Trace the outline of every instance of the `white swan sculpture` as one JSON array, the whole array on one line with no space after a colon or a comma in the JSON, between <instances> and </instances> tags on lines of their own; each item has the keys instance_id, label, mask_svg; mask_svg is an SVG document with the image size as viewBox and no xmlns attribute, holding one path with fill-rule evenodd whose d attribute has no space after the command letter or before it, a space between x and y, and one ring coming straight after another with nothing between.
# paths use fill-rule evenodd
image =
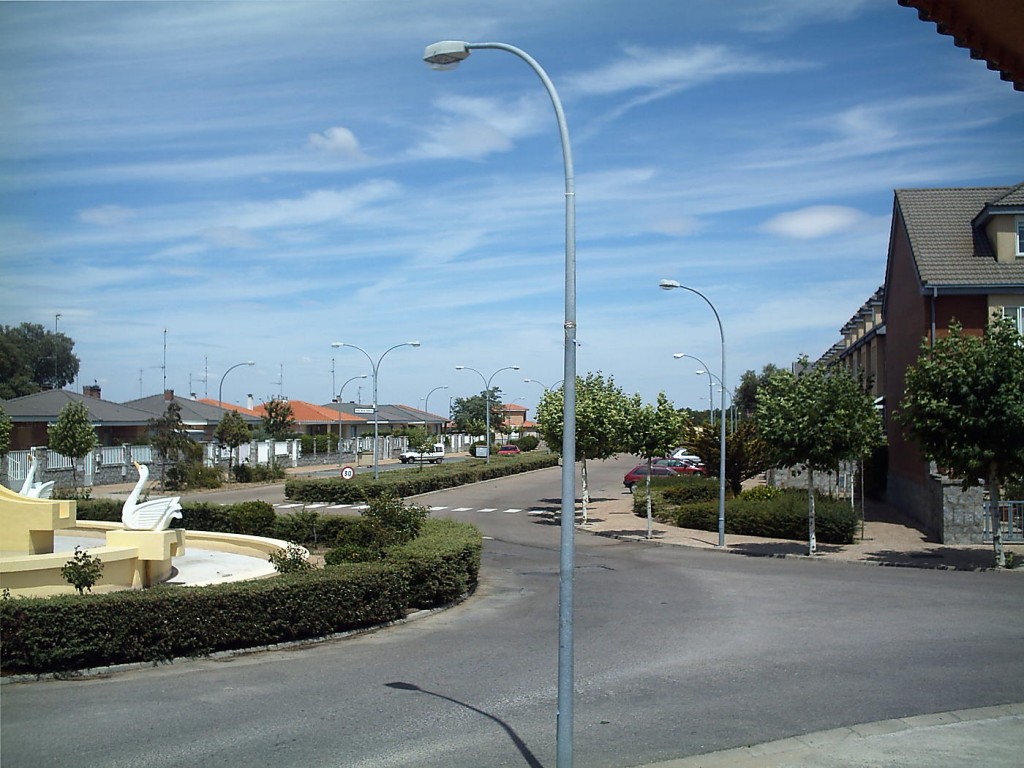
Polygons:
<instances>
[{"instance_id":1,"label":"white swan sculpture","mask_svg":"<svg viewBox=\"0 0 1024 768\"><path fill-rule=\"evenodd\" d=\"M149 476L148 466L133 462L139 474L139 479L136 485L125 502L122 509L122 522L127 530L160 531L166 530L169 526L172 518L182 519L180 497L169 497L153 499L142 503L137 503L138 498Z\"/></svg>"},{"instance_id":2,"label":"white swan sculpture","mask_svg":"<svg viewBox=\"0 0 1024 768\"><path fill-rule=\"evenodd\" d=\"M51 498L54 486L54 481L43 482L38 483L34 481L38 468L38 460L35 453L31 451L30 458L30 466L19 494L32 498L47 499Z\"/></svg>"}]
</instances>

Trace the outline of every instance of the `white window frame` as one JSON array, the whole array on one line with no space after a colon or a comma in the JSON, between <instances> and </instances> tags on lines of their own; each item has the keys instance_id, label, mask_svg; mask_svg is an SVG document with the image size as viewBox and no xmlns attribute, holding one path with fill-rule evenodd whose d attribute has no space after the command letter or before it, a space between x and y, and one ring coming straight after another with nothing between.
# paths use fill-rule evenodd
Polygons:
<instances>
[{"instance_id":1,"label":"white window frame","mask_svg":"<svg viewBox=\"0 0 1024 768\"><path fill-rule=\"evenodd\" d=\"M1017 215L1015 219L1016 245L1016 256L1019 258L1024 256L1024 215Z\"/></svg>"},{"instance_id":2,"label":"white window frame","mask_svg":"<svg viewBox=\"0 0 1024 768\"><path fill-rule=\"evenodd\" d=\"M1002 309L1002 316L1005 318L1009 318L1015 322L1018 331L1024 336L1024 306L1004 306Z\"/></svg>"}]
</instances>

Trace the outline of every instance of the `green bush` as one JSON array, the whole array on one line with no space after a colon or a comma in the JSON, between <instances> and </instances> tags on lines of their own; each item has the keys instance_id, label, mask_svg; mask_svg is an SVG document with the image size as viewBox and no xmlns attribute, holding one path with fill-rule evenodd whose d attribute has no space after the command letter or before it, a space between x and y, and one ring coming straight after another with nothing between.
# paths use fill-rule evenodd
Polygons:
<instances>
[{"instance_id":1,"label":"green bush","mask_svg":"<svg viewBox=\"0 0 1024 768\"><path fill-rule=\"evenodd\" d=\"M282 574L274 578L185 589L166 587L92 595L0 600L0 652L6 673L61 672L118 663L162 661L321 636L400 619L411 609L443 604L460 597L476 585L479 573L481 540L479 531L469 524L429 519L422 523L421 535L409 543L388 548L385 562L337 565L304 573ZM365 525L364 518L337 518Z\"/></svg>"},{"instance_id":2,"label":"green bush","mask_svg":"<svg viewBox=\"0 0 1024 768\"><path fill-rule=\"evenodd\" d=\"M755 486L745 490L741 493L739 498L750 501L768 501L777 498L783 493L782 489L774 486L764 485Z\"/></svg>"},{"instance_id":3,"label":"green bush","mask_svg":"<svg viewBox=\"0 0 1024 768\"><path fill-rule=\"evenodd\" d=\"M314 566L307 560L307 551L302 547L289 543L285 549L276 551L270 554L269 559L278 573L299 573L312 570Z\"/></svg>"},{"instance_id":4,"label":"green bush","mask_svg":"<svg viewBox=\"0 0 1024 768\"><path fill-rule=\"evenodd\" d=\"M514 444L518 446L522 451L527 452L535 450L539 444L539 440L536 436L530 435L525 435L514 441Z\"/></svg>"},{"instance_id":5,"label":"green bush","mask_svg":"<svg viewBox=\"0 0 1024 768\"><path fill-rule=\"evenodd\" d=\"M90 593L92 588L101 577L103 569L103 563L99 557L93 556L82 550L80 546L76 545L73 556L61 569L61 576L76 589L79 594L83 594L87 589Z\"/></svg>"},{"instance_id":6,"label":"green bush","mask_svg":"<svg viewBox=\"0 0 1024 768\"><path fill-rule=\"evenodd\" d=\"M387 544L385 531L373 521L362 517L345 517L343 525L339 527L333 546L325 555L325 564L332 565L359 562L376 562L384 559Z\"/></svg>"},{"instance_id":7,"label":"green bush","mask_svg":"<svg viewBox=\"0 0 1024 768\"><path fill-rule=\"evenodd\" d=\"M261 501L250 501L232 505L229 510L229 520L232 531L241 534L272 537L275 533L276 514L272 505Z\"/></svg>"},{"instance_id":8,"label":"green bush","mask_svg":"<svg viewBox=\"0 0 1024 768\"><path fill-rule=\"evenodd\" d=\"M254 465L243 463L234 466L232 470L234 474L236 482L243 483L268 482L273 482L284 478L286 473L283 467L277 464L263 465Z\"/></svg>"},{"instance_id":9,"label":"green bush","mask_svg":"<svg viewBox=\"0 0 1024 768\"><path fill-rule=\"evenodd\" d=\"M781 492L772 498L764 499L742 495L738 498L727 500L725 512L725 530L728 534L808 541L807 496L805 491L794 490ZM711 531L718 531L718 501L707 500L680 504L671 502L666 497L668 488L652 494L652 515L660 521L683 528ZM818 495L815 502L815 537L821 543L848 544L854 541L859 529L859 517L846 501ZM639 494L634 500L634 514L646 516L645 500Z\"/></svg>"}]
</instances>

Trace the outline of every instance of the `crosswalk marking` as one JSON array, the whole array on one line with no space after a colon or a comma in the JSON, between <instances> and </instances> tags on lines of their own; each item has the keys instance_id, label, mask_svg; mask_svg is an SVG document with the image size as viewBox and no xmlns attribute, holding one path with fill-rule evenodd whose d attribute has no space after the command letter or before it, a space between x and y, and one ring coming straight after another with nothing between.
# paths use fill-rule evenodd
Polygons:
<instances>
[{"instance_id":1,"label":"crosswalk marking","mask_svg":"<svg viewBox=\"0 0 1024 768\"><path fill-rule=\"evenodd\" d=\"M510 508L504 510L505 513L514 514L519 512L523 510L516 508Z\"/></svg>"},{"instance_id":2,"label":"crosswalk marking","mask_svg":"<svg viewBox=\"0 0 1024 768\"><path fill-rule=\"evenodd\" d=\"M283 511L301 508L308 510L347 510L362 511L368 508L368 504L355 504L349 503L331 504L327 502L314 502L306 503L286 502L273 505L275 508ZM466 512L489 513L498 512L499 508L488 507L482 508L465 507L429 506L429 511L433 513L445 511L460 513ZM555 514L550 510L538 509L528 509L525 514L534 516ZM524 511L524 508L505 508L500 511L506 514L516 514Z\"/></svg>"},{"instance_id":3,"label":"crosswalk marking","mask_svg":"<svg viewBox=\"0 0 1024 768\"><path fill-rule=\"evenodd\" d=\"M482 508L478 510L478 511L482 513L488 513L497 511L497 509L495 508Z\"/></svg>"},{"instance_id":4,"label":"crosswalk marking","mask_svg":"<svg viewBox=\"0 0 1024 768\"><path fill-rule=\"evenodd\" d=\"M456 508L452 511L457 512L463 512L472 511L473 508L465 507L458 507L460 508Z\"/></svg>"},{"instance_id":5,"label":"crosswalk marking","mask_svg":"<svg viewBox=\"0 0 1024 768\"><path fill-rule=\"evenodd\" d=\"M433 512L442 511L448 509L448 507L446 506L430 506L429 511Z\"/></svg>"}]
</instances>

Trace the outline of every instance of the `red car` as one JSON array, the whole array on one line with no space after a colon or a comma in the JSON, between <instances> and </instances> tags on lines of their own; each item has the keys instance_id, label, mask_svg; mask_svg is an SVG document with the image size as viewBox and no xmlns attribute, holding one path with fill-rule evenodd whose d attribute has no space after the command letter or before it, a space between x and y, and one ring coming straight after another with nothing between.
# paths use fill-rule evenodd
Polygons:
<instances>
[{"instance_id":1,"label":"red car","mask_svg":"<svg viewBox=\"0 0 1024 768\"><path fill-rule=\"evenodd\" d=\"M657 459L653 462L655 466L664 466L669 468L678 474L690 475L699 477L706 474L706 467L702 464L696 464L686 460L667 458Z\"/></svg>"},{"instance_id":2,"label":"red car","mask_svg":"<svg viewBox=\"0 0 1024 768\"><path fill-rule=\"evenodd\" d=\"M498 455L513 455L520 454L521 450L518 446L509 444L500 447L498 451Z\"/></svg>"},{"instance_id":3,"label":"red car","mask_svg":"<svg viewBox=\"0 0 1024 768\"><path fill-rule=\"evenodd\" d=\"M626 474L623 481L626 488L632 492L637 483L645 482L648 475L648 465L645 463L635 467ZM671 477L677 474L672 468L654 464L650 469L650 475L653 477Z\"/></svg>"}]
</instances>

